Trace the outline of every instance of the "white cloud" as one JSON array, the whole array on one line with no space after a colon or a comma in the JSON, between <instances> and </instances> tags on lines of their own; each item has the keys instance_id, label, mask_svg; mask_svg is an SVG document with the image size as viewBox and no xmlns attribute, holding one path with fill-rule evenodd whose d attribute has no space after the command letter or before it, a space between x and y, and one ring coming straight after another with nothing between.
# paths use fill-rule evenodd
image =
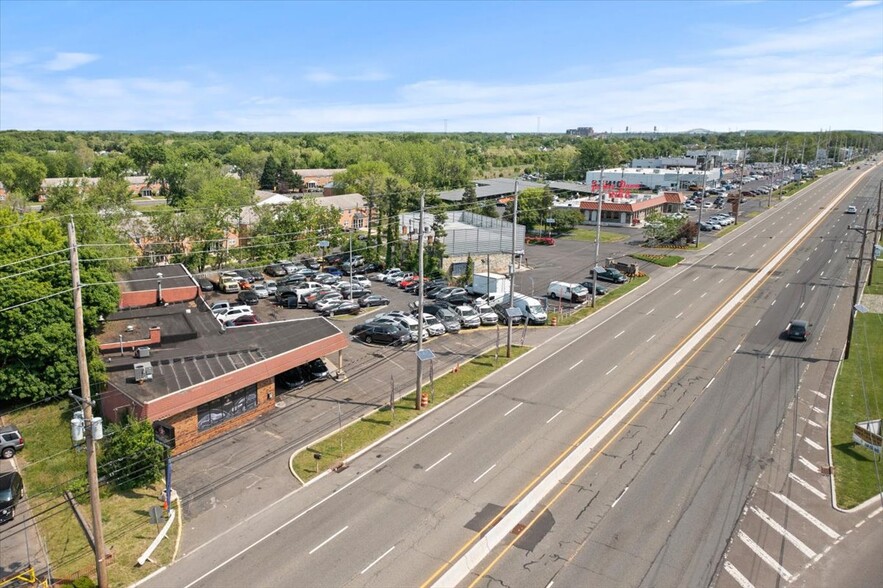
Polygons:
<instances>
[{"instance_id":1,"label":"white cloud","mask_svg":"<svg viewBox=\"0 0 883 588\"><path fill-rule=\"evenodd\" d=\"M845 4L849 8L862 8L881 4L881 0L854 0Z\"/></svg>"},{"instance_id":2,"label":"white cloud","mask_svg":"<svg viewBox=\"0 0 883 588\"><path fill-rule=\"evenodd\" d=\"M370 69L352 74L346 75L338 74L322 68L310 68L304 76L304 80L318 84L326 84L342 82L375 82L385 80L389 78L388 74L376 69Z\"/></svg>"},{"instance_id":3,"label":"white cloud","mask_svg":"<svg viewBox=\"0 0 883 588\"><path fill-rule=\"evenodd\" d=\"M94 54L73 52L58 52L55 57L44 65L45 69L52 71L65 71L73 69L97 60L99 56Z\"/></svg>"}]
</instances>

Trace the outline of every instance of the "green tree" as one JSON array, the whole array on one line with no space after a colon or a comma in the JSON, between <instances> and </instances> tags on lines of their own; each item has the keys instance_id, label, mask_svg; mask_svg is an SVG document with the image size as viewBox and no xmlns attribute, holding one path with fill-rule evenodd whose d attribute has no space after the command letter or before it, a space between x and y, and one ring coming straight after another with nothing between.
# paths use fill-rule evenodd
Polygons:
<instances>
[{"instance_id":1,"label":"green tree","mask_svg":"<svg viewBox=\"0 0 883 588\"><path fill-rule=\"evenodd\" d=\"M279 169L278 163L273 155L269 155L264 163L263 170L259 180L259 185L260 189L273 191L276 187L276 182L278 177Z\"/></svg>"},{"instance_id":2,"label":"green tree","mask_svg":"<svg viewBox=\"0 0 883 588\"><path fill-rule=\"evenodd\" d=\"M645 236L648 240L663 243L670 243L676 240L684 223L684 219L675 216L667 215L657 212L647 214L644 230Z\"/></svg>"},{"instance_id":3,"label":"green tree","mask_svg":"<svg viewBox=\"0 0 883 588\"><path fill-rule=\"evenodd\" d=\"M226 162L234 167L234 169L241 179L249 178L257 183L263 170L266 155L255 153L249 145L245 144L238 144L223 158Z\"/></svg>"},{"instance_id":4,"label":"green tree","mask_svg":"<svg viewBox=\"0 0 883 588\"><path fill-rule=\"evenodd\" d=\"M479 209L475 186L474 182L469 182L465 187L462 202L462 209L471 212L475 212Z\"/></svg>"},{"instance_id":5,"label":"green tree","mask_svg":"<svg viewBox=\"0 0 883 588\"><path fill-rule=\"evenodd\" d=\"M34 198L40 191L43 180L47 178L47 169L45 164L35 158L12 152L5 154L0 165L0 180L8 191L18 193L28 198Z\"/></svg>"},{"instance_id":6,"label":"green tree","mask_svg":"<svg viewBox=\"0 0 883 588\"><path fill-rule=\"evenodd\" d=\"M167 159L167 155L164 147L159 143L136 141L129 144L125 154L131 159L141 175L147 175L155 165L165 163Z\"/></svg>"},{"instance_id":7,"label":"green tree","mask_svg":"<svg viewBox=\"0 0 883 588\"><path fill-rule=\"evenodd\" d=\"M554 221L553 227L555 232L558 234L566 233L582 223L584 218L581 212L575 209L553 208L552 210L551 217Z\"/></svg>"},{"instance_id":8,"label":"green tree","mask_svg":"<svg viewBox=\"0 0 883 588\"><path fill-rule=\"evenodd\" d=\"M525 226L528 231L533 231L538 227L544 225L546 219L550 213L553 200L551 192L545 188L529 188L520 192L518 196L519 206L517 222ZM506 203L506 209L505 218L511 222L514 206L514 199Z\"/></svg>"},{"instance_id":9,"label":"green tree","mask_svg":"<svg viewBox=\"0 0 883 588\"><path fill-rule=\"evenodd\" d=\"M135 165L131 158L124 154L115 153L107 156L98 157L94 162L91 168L91 174L95 177L102 177L111 176L122 177L126 175Z\"/></svg>"},{"instance_id":10,"label":"green tree","mask_svg":"<svg viewBox=\"0 0 883 588\"><path fill-rule=\"evenodd\" d=\"M481 203L480 214L492 218L498 218L499 216L497 209L496 201L492 198L486 198Z\"/></svg>"},{"instance_id":11,"label":"green tree","mask_svg":"<svg viewBox=\"0 0 883 588\"><path fill-rule=\"evenodd\" d=\"M121 424L113 423L108 426L99 456L99 475L109 480L119 490L127 490L151 485L161 478L163 472L164 448L155 441L151 422L127 416Z\"/></svg>"},{"instance_id":12,"label":"green tree","mask_svg":"<svg viewBox=\"0 0 883 588\"><path fill-rule=\"evenodd\" d=\"M580 145L578 154L576 160L576 166L579 170L582 177L585 177L585 172L609 166L617 162L613 158L606 144L601 139L584 139Z\"/></svg>"},{"instance_id":13,"label":"green tree","mask_svg":"<svg viewBox=\"0 0 883 588\"><path fill-rule=\"evenodd\" d=\"M160 183L161 187L160 194L166 197L168 203L172 206L177 206L186 195L185 182L187 175L187 165L182 159L173 154L169 154L165 162L155 164L150 168L149 181Z\"/></svg>"}]
</instances>

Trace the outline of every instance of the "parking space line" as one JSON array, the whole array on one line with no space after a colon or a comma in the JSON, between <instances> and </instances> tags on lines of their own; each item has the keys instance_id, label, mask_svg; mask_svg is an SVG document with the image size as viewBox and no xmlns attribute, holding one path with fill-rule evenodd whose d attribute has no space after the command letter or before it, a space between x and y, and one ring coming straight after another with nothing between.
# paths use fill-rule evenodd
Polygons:
<instances>
[{"instance_id":1,"label":"parking space line","mask_svg":"<svg viewBox=\"0 0 883 588\"><path fill-rule=\"evenodd\" d=\"M622 498L629 488L627 485L614 501L611 505L611 509L614 508L621 498Z\"/></svg>"},{"instance_id":2,"label":"parking space line","mask_svg":"<svg viewBox=\"0 0 883 588\"><path fill-rule=\"evenodd\" d=\"M428 472L443 461L449 457L452 453L450 452L430 466L424 472Z\"/></svg>"},{"instance_id":3,"label":"parking space line","mask_svg":"<svg viewBox=\"0 0 883 588\"><path fill-rule=\"evenodd\" d=\"M817 407L814 406L810 409L814 412L821 414L825 414L824 410L821 409Z\"/></svg>"},{"instance_id":4,"label":"parking space line","mask_svg":"<svg viewBox=\"0 0 883 588\"><path fill-rule=\"evenodd\" d=\"M803 465L815 473L820 475L821 471L820 468L805 458L799 455L798 459Z\"/></svg>"},{"instance_id":5,"label":"parking space line","mask_svg":"<svg viewBox=\"0 0 883 588\"><path fill-rule=\"evenodd\" d=\"M788 478L794 481L824 501L826 499L826 495L798 476L792 472L789 471Z\"/></svg>"},{"instance_id":6,"label":"parking space line","mask_svg":"<svg viewBox=\"0 0 883 588\"><path fill-rule=\"evenodd\" d=\"M827 399L828 398L827 395L815 390L810 390L810 391L818 396L823 399Z\"/></svg>"},{"instance_id":7,"label":"parking space line","mask_svg":"<svg viewBox=\"0 0 883 588\"><path fill-rule=\"evenodd\" d=\"M777 300L775 298L770 305L770 306L774 306ZM787 283L786 286L787 288Z\"/></svg>"},{"instance_id":8,"label":"parking space line","mask_svg":"<svg viewBox=\"0 0 883 588\"><path fill-rule=\"evenodd\" d=\"M676 429L677 429L681 422L681 420L679 420L672 428L669 432L668 435L669 436L673 434Z\"/></svg>"},{"instance_id":9,"label":"parking space line","mask_svg":"<svg viewBox=\"0 0 883 588\"><path fill-rule=\"evenodd\" d=\"M517 404L504 414L504 416L507 416L524 404L523 400Z\"/></svg>"},{"instance_id":10,"label":"parking space line","mask_svg":"<svg viewBox=\"0 0 883 588\"><path fill-rule=\"evenodd\" d=\"M771 494L782 502L792 510L803 517L808 521L814 525L824 533L833 539L840 539L841 536L835 531L785 496L781 494L773 492Z\"/></svg>"},{"instance_id":11,"label":"parking space line","mask_svg":"<svg viewBox=\"0 0 883 588\"><path fill-rule=\"evenodd\" d=\"M817 450L821 450L824 448L823 447L809 438L804 436L803 438L806 443L812 447Z\"/></svg>"},{"instance_id":12,"label":"parking space line","mask_svg":"<svg viewBox=\"0 0 883 588\"><path fill-rule=\"evenodd\" d=\"M645 314L651 314L655 311L655 307L651 309Z\"/></svg>"},{"instance_id":13,"label":"parking space line","mask_svg":"<svg viewBox=\"0 0 883 588\"><path fill-rule=\"evenodd\" d=\"M799 539L782 526L770 516L762 510L752 505L749 509L774 530L795 547L808 558L811 559L815 557L816 553Z\"/></svg>"},{"instance_id":14,"label":"parking space line","mask_svg":"<svg viewBox=\"0 0 883 588\"><path fill-rule=\"evenodd\" d=\"M730 562L726 561L724 565L724 568L737 583L741 588L755 588L753 584Z\"/></svg>"},{"instance_id":15,"label":"parking space line","mask_svg":"<svg viewBox=\"0 0 883 588\"><path fill-rule=\"evenodd\" d=\"M561 409L545 422L548 424L560 415L563 411L563 409Z\"/></svg>"},{"instance_id":16,"label":"parking space line","mask_svg":"<svg viewBox=\"0 0 883 588\"><path fill-rule=\"evenodd\" d=\"M789 572L772 557L767 553L743 531L739 529L738 535L745 545L759 557L763 561L768 565L783 579L787 582L790 582L792 574Z\"/></svg>"}]
</instances>

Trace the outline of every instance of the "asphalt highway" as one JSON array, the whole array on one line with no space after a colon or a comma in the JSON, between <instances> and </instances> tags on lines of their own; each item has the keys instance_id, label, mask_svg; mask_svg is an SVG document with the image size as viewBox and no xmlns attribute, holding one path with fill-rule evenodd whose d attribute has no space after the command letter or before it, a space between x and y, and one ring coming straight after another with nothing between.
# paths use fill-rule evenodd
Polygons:
<instances>
[{"instance_id":1,"label":"asphalt highway","mask_svg":"<svg viewBox=\"0 0 883 588\"><path fill-rule=\"evenodd\" d=\"M805 229L816 218L826 227L843 214L837 200L861 175L837 172L699 252L689 263L658 275L652 282L579 324L568 328L452 401L350 462L348 470L328 475L282 499L195 550L147 582L156 586L237 586L241 584L319 586L414 586L431 582L518 585L585 585L591 580L614 585L705 585L711 579L786 407L793 396L807 360L830 361L842 342L799 344L778 339L788 320L802 316L823 330L838 287L812 288L812 276L846 276L846 251L856 252L855 237L825 239ZM759 270L777 254L780 259L763 282ZM571 468L544 493L550 472ZM803 231L789 257L781 249ZM725 312L725 322L708 321Z\"/></svg>"}]
</instances>

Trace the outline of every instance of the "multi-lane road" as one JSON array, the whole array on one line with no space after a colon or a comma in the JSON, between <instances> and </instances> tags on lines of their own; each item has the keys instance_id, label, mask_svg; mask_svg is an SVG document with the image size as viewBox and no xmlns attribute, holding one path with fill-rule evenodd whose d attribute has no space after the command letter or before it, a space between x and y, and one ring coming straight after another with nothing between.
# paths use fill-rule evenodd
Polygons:
<instances>
[{"instance_id":1,"label":"multi-lane road","mask_svg":"<svg viewBox=\"0 0 883 588\"><path fill-rule=\"evenodd\" d=\"M724 556L760 472L777 458L769 454L786 409L805 394L803 383L809 369L835 366L842 347L850 293L843 287L857 251L857 234L846 229L845 203L868 206L861 189L881 176L877 170L830 175L617 302L579 324L562 331L467 392L351 461L348 470L328 475L282 499L183 557L147 582L156 586L300 585L304 586L531 585L701 586L714 582L724 567ZM812 321L814 335L808 343L787 342L779 336L792 317ZM821 480L800 480L822 488Z\"/></svg>"}]
</instances>

